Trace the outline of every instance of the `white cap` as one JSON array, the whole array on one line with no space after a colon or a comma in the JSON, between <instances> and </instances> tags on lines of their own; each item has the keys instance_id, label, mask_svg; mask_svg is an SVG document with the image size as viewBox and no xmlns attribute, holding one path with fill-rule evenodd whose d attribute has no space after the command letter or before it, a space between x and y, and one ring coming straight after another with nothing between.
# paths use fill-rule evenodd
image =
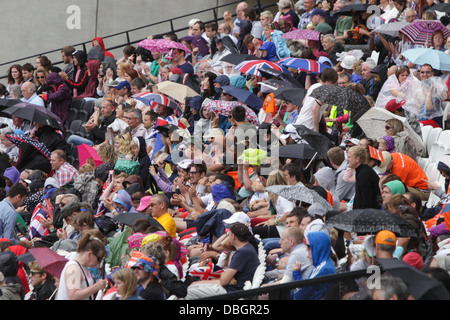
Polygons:
<instances>
[{"instance_id":1,"label":"white cap","mask_svg":"<svg viewBox=\"0 0 450 320\"><path fill-rule=\"evenodd\" d=\"M299 138L297 139L300 139L300 137L297 132L297 131L294 126L295 125L289 124L285 127L284 133L280 136L280 139L286 140L290 135L293 139Z\"/></svg>"},{"instance_id":2,"label":"white cap","mask_svg":"<svg viewBox=\"0 0 450 320\"><path fill-rule=\"evenodd\" d=\"M222 220L225 225L231 224L236 222L240 222L246 224L250 224L250 218L248 215L241 211L240 211L232 214L230 218Z\"/></svg>"}]
</instances>

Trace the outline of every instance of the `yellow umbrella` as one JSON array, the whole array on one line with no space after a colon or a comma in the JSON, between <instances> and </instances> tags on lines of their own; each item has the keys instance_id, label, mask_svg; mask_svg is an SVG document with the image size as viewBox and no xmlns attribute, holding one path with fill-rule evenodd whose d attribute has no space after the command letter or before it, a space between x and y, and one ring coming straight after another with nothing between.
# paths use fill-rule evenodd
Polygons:
<instances>
[{"instance_id":1,"label":"yellow umbrella","mask_svg":"<svg viewBox=\"0 0 450 320\"><path fill-rule=\"evenodd\" d=\"M179 102L184 103L186 98L194 97L199 95L197 92L188 86L170 81L166 81L159 83L156 85L159 92L165 94L178 101Z\"/></svg>"}]
</instances>

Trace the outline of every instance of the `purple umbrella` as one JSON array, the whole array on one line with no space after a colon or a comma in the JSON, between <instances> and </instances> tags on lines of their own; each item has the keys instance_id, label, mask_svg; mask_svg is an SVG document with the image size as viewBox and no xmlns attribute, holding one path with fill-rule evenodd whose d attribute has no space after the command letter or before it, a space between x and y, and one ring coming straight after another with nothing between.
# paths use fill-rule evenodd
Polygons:
<instances>
[{"instance_id":1,"label":"purple umbrella","mask_svg":"<svg viewBox=\"0 0 450 320\"><path fill-rule=\"evenodd\" d=\"M153 52L169 53L171 49L177 49L185 51L187 53L191 53L192 51L182 43L166 39L144 39L137 44L137 46L141 47L150 51Z\"/></svg>"}]
</instances>

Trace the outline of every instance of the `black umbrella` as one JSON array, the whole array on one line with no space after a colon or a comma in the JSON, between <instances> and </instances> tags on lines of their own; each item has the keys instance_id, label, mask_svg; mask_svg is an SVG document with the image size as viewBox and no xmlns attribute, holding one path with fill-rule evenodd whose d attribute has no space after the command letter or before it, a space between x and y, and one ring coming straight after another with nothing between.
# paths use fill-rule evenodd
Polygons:
<instances>
[{"instance_id":1,"label":"black umbrella","mask_svg":"<svg viewBox=\"0 0 450 320\"><path fill-rule=\"evenodd\" d=\"M283 80L271 78L257 83L267 88L268 88L273 92L274 92L279 89L283 89L296 88L293 83L284 81Z\"/></svg>"},{"instance_id":2,"label":"black umbrella","mask_svg":"<svg viewBox=\"0 0 450 320\"><path fill-rule=\"evenodd\" d=\"M416 269L404 261L394 258L390 259L377 259L377 263L381 266L384 273L382 274L388 274L402 279L407 284L409 292L416 300L449 300L450 298L449 294L443 283L424 273Z\"/></svg>"},{"instance_id":3,"label":"black umbrella","mask_svg":"<svg viewBox=\"0 0 450 320\"><path fill-rule=\"evenodd\" d=\"M241 102L245 104L256 112L257 112L262 108L264 101L255 94L254 93L247 90L242 89L232 85L228 85L230 86L222 86L223 91L229 94L240 101Z\"/></svg>"},{"instance_id":4,"label":"black umbrella","mask_svg":"<svg viewBox=\"0 0 450 320\"><path fill-rule=\"evenodd\" d=\"M55 128L59 130L63 129L60 118L55 114L49 110L44 107L29 103L25 102L21 102L5 109L3 112L17 117L22 118L31 122L35 122Z\"/></svg>"},{"instance_id":5,"label":"black umbrella","mask_svg":"<svg viewBox=\"0 0 450 320\"><path fill-rule=\"evenodd\" d=\"M136 221L140 219L146 219L150 222L151 226L159 227L163 229L164 229L160 223L154 218L150 216L143 213L137 212L125 212L127 213L122 213L118 215L113 217L113 219L119 222L129 226L133 226L135 222Z\"/></svg>"},{"instance_id":6,"label":"black umbrella","mask_svg":"<svg viewBox=\"0 0 450 320\"><path fill-rule=\"evenodd\" d=\"M353 232L364 235L371 234L375 234L382 230L389 230L398 236L403 237L417 237L417 234L412 225L407 221L398 215L387 211L376 209L357 209L355 210L341 213L332 217L326 221L326 224L337 229L349 232Z\"/></svg>"},{"instance_id":7,"label":"black umbrella","mask_svg":"<svg viewBox=\"0 0 450 320\"><path fill-rule=\"evenodd\" d=\"M271 154L273 157L273 155L277 156L281 158L308 159L312 159L315 155L316 151L309 144L303 143L294 144L290 144L271 150Z\"/></svg>"},{"instance_id":8,"label":"black umbrella","mask_svg":"<svg viewBox=\"0 0 450 320\"><path fill-rule=\"evenodd\" d=\"M437 3L439 4L434 4L431 8L432 10L442 12L450 13L450 3Z\"/></svg>"},{"instance_id":9,"label":"black umbrella","mask_svg":"<svg viewBox=\"0 0 450 320\"><path fill-rule=\"evenodd\" d=\"M2 98L4 99L0 99L0 117L12 118L11 117L11 115L7 113L6 113L2 111L9 107L17 104L22 102L21 100L17 99L8 99Z\"/></svg>"},{"instance_id":10,"label":"black umbrella","mask_svg":"<svg viewBox=\"0 0 450 320\"><path fill-rule=\"evenodd\" d=\"M269 79L273 78L282 80L291 83L296 87L302 88L303 86L289 74L284 72L273 69L271 68L263 67L259 69L258 69L262 76L268 79Z\"/></svg>"},{"instance_id":11,"label":"black umbrella","mask_svg":"<svg viewBox=\"0 0 450 320\"><path fill-rule=\"evenodd\" d=\"M377 13L381 14L385 12L380 8L376 6L370 4L366 4L356 3L358 4L353 4L347 5L343 7L338 11L333 14L337 15L341 15L350 16L354 13L361 13L365 12L370 13Z\"/></svg>"},{"instance_id":12,"label":"black umbrella","mask_svg":"<svg viewBox=\"0 0 450 320\"><path fill-rule=\"evenodd\" d=\"M325 104L335 105L340 108L346 109L348 111L352 111L353 114L357 114L361 111L366 111L371 108L370 104L364 96L353 90L348 88L332 85L322 85L312 91L310 97L314 98Z\"/></svg>"},{"instance_id":13,"label":"black umbrella","mask_svg":"<svg viewBox=\"0 0 450 320\"><path fill-rule=\"evenodd\" d=\"M259 58L253 55L248 54L244 54L232 53L220 59L220 61L227 62L231 64L237 65L242 62L244 61L253 60L261 60L261 58Z\"/></svg>"},{"instance_id":14,"label":"black umbrella","mask_svg":"<svg viewBox=\"0 0 450 320\"><path fill-rule=\"evenodd\" d=\"M306 141L322 158L328 161L328 157L327 153L330 148L335 147L334 143L324 135L320 133L310 129L303 125L294 125L300 137Z\"/></svg>"},{"instance_id":15,"label":"black umbrella","mask_svg":"<svg viewBox=\"0 0 450 320\"><path fill-rule=\"evenodd\" d=\"M274 91L274 97L278 99L282 100L286 102L291 103L297 106L302 106L303 100L306 94L306 89L302 88L281 88Z\"/></svg>"}]
</instances>

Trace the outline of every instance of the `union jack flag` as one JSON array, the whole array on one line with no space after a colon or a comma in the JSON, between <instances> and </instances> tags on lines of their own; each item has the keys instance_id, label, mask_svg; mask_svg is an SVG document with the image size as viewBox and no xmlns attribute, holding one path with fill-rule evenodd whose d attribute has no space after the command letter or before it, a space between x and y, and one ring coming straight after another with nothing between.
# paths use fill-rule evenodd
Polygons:
<instances>
[{"instance_id":1,"label":"union jack flag","mask_svg":"<svg viewBox=\"0 0 450 320\"><path fill-rule=\"evenodd\" d=\"M201 267L196 267L188 273L196 280L207 280L220 278L221 273L225 271L221 267L216 265L209 261L208 265Z\"/></svg>"},{"instance_id":2,"label":"union jack flag","mask_svg":"<svg viewBox=\"0 0 450 320\"><path fill-rule=\"evenodd\" d=\"M29 228L30 230L30 239L32 239L36 237L41 237L49 234L49 230L43 226L41 222L43 219L47 219L53 217L52 211L46 206L42 203L38 204L33 212L30 222Z\"/></svg>"}]
</instances>

